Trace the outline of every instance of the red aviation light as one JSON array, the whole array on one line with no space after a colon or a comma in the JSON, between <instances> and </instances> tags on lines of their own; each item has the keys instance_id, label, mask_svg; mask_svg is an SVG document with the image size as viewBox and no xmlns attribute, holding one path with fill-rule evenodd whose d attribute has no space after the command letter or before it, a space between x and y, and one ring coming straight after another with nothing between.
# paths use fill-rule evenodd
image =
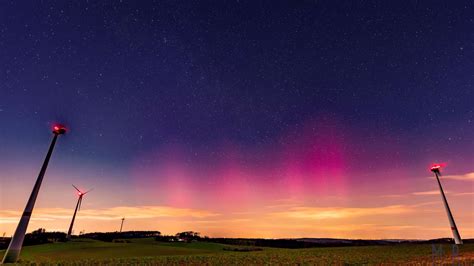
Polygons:
<instances>
[{"instance_id":1,"label":"red aviation light","mask_svg":"<svg viewBox=\"0 0 474 266\"><path fill-rule=\"evenodd\" d=\"M67 130L66 127L60 124L57 124L53 126L53 133L60 135L61 134L65 134Z\"/></svg>"},{"instance_id":2,"label":"red aviation light","mask_svg":"<svg viewBox=\"0 0 474 266\"><path fill-rule=\"evenodd\" d=\"M439 171L441 167L442 166L438 164L434 164L430 169L431 171L435 171L438 170Z\"/></svg>"}]
</instances>

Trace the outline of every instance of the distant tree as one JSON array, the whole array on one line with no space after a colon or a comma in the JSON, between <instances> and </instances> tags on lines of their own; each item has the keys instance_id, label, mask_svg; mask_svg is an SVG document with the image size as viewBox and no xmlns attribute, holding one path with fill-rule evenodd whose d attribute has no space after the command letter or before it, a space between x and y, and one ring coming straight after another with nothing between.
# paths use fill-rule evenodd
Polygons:
<instances>
[{"instance_id":1,"label":"distant tree","mask_svg":"<svg viewBox=\"0 0 474 266\"><path fill-rule=\"evenodd\" d=\"M158 237L162 234L158 231L128 231L124 232L102 232L86 233L81 235L81 238L89 238L102 241L110 242L116 239L123 239L144 238Z\"/></svg>"},{"instance_id":2,"label":"distant tree","mask_svg":"<svg viewBox=\"0 0 474 266\"><path fill-rule=\"evenodd\" d=\"M189 231L184 231L186 232L181 232L176 234L176 238L181 239L187 242L196 241L201 239L200 234L199 232Z\"/></svg>"},{"instance_id":3,"label":"distant tree","mask_svg":"<svg viewBox=\"0 0 474 266\"><path fill-rule=\"evenodd\" d=\"M173 235L159 235L155 237L156 242L157 241L164 242L172 242L176 241L176 237Z\"/></svg>"},{"instance_id":4,"label":"distant tree","mask_svg":"<svg viewBox=\"0 0 474 266\"><path fill-rule=\"evenodd\" d=\"M64 242L66 239L66 234L62 232L47 232L44 228L40 228L30 233L25 235L24 245L35 245L47 243L58 242Z\"/></svg>"},{"instance_id":5,"label":"distant tree","mask_svg":"<svg viewBox=\"0 0 474 266\"><path fill-rule=\"evenodd\" d=\"M40 228L36 230L31 233L33 235L37 235L44 234L46 231L46 229L42 228Z\"/></svg>"}]
</instances>

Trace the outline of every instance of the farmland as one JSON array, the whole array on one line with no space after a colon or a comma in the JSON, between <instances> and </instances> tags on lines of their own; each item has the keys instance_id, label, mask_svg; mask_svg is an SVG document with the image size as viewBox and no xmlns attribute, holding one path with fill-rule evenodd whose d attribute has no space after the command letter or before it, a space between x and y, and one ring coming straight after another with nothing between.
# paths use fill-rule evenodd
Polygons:
<instances>
[{"instance_id":1,"label":"farmland","mask_svg":"<svg viewBox=\"0 0 474 266\"><path fill-rule=\"evenodd\" d=\"M239 250L238 246L232 246L214 243L201 242L189 243L169 243L157 242L152 239L135 239L127 243L119 243L105 242L87 239L78 239L71 242L47 244L24 247L21 256L21 263L56 263L67 264L71 263L92 264L190 264L203 264L222 265L237 264L245 265L252 264L298 264L370 264L413 263L422 263L431 264L432 246L427 244L414 244L386 246L343 247L327 248L289 249L273 248L264 248L258 251L251 251L245 252L228 250ZM455 261L461 261L465 264L470 265L474 262L474 244L468 244L460 247L460 254ZM447 264L452 262L450 255L450 245L444 245L444 260ZM3 256L4 251L0 251L0 255Z\"/></svg>"}]
</instances>

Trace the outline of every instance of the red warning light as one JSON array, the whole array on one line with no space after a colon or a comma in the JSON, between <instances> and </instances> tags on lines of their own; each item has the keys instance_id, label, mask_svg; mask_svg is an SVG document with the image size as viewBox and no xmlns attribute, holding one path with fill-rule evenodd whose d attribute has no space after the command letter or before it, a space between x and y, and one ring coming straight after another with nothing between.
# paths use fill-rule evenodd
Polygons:
<instances>
[{"instance_id":1,"label":"red warning light","mask_svg":"<svg viewBox=\"0 0 474 266\"><path fill-rule=\"evenodd\" d=\"M439 174L441 170L441 168L445 167L447 165L444 163L436 163L432 165L430 169L430 171L434 173L438 173Z\"/></svg>"},{"instance_id":2,"label":"red warning light","mask_svg":"<svg viewBox=\"0 0 474 266\"><path fill-rule=\"evenodd\" d=\"M66 133L66 129L63 125L57 124L58 125L54 125L53 128L53 133L58 134L58 135Z\"/></svg>"}]
</instances>

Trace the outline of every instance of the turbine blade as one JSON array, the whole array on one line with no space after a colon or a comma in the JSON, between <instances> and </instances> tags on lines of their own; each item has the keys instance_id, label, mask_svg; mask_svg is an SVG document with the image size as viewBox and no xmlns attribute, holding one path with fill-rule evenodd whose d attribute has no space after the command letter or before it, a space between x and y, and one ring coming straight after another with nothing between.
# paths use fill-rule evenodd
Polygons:
<instances>
[{"instance_id":1,"label":"turbine blade","mask_svg":"<svg viewBox=\"0 0 474 266\"><path fill-rule=\"evenodd\" d=\"M72 184L72 185L78 192L82 193L77 187Z\"/></svg>"},{"instance_id":2,"label":"turbine blade","mask_svg":"<svg viewBox=\"0 0 474 266\"><path fill-rule=\"evenodd\" d=\"M87 191L82 194L84 195L88 193L94 189L95 188L92 188Z\"/></svg>"}]
</instances>

